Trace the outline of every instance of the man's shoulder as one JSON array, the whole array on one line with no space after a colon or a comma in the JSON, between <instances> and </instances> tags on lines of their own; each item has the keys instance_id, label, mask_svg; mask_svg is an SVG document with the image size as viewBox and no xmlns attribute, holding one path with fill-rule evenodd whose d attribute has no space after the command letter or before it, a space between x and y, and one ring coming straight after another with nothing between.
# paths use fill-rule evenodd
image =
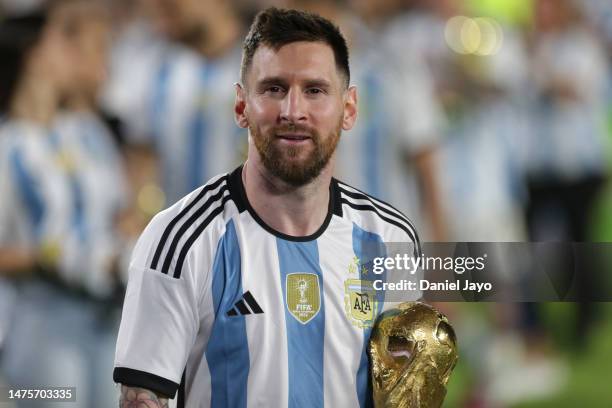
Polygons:
<instances>
[{"instance_id":1,"label":"man's shoulder","mask_svg":"<svg viewBox=\"0 0 612 408\"><path fill-rule=\"evenodd\" d=\"M141 236L134 252L134 258L138 259L141 264L146 263L146 268L160 271L166 274L180 275L180 271L186 256L196 241L202 237L207 237L211 239L219 238L222 234L225 223L234 213L228 205L232 197L230 190L228 179L230 175L226 173L214 177L205 184L183 197L173 205L157 214L150 222Z\"/></svg>"},{"instance_id":2,"label":"man's shoulder","mask_svg":"<svg viewBox=\"0 0 612 408\"><path fill-rule=\"evenodd\" d=\"M205 212L212 207L220 204L229 193L228 182L228 174L224 173L214 177L198 188L185 195L173 204L156 214L150 223L155 229L164 228L170 224L174 224L186 217L192 212L198 210L201 212Z\"/></svg>"},{"instance_id":3,"label":"man's shoulder","mask_svg":"<svg viewBox=\"0 0 612 408\"><path fill-rule=\"evenodd\" d=\"M415 243L419 243L418 233L412 221L400 211L390 204L334 178L337 192L336 196L338 201L337 205L343 218L347 219L364 229L379 234L384 240L391 241L404 241L409 240Z\"/></svg>"}]
</instances>

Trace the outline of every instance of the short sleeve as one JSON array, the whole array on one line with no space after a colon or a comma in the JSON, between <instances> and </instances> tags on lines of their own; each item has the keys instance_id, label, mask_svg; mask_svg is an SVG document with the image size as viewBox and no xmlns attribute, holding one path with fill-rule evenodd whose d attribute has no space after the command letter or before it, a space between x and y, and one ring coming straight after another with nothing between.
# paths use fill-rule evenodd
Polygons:
<instances>
[{"instance_id":1,"label":"short sleeve","mask_svg":"<svg viewBox=\"0 0 612 408\"><path fill-rule=\"evenodd\" d=\"M158 246L163 244L164 232L173 225L172 220L179 216L171 208L157 215L143 233L135 247L129 269L129 276L116 348L115 365L113 376L114 381L125 385L145 388L169 397L173 398L178 388L188 357L197 335L199 324L199 285L191 268L192 263L186 262L179 277L171 273L163 273L162 262L157 265L152 262Z\"/></svg>"}]
</instances>

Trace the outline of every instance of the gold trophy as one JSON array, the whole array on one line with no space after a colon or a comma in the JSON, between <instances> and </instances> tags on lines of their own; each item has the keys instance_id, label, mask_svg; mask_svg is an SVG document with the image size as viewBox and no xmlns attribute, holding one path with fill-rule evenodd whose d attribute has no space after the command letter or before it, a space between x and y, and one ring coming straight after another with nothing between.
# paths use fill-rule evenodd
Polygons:
<instances>
[{"instance_id":1,"label":"gold trophy","mask_svg":"<svg viewBox=\"0 0 612 408\"><path fill-rule=\"evenodd\" d=\"M397 308L382 313L378 318L373 328L369 342L369 348L374 408L437 408L441 406L446 394L446 385L458 358L456 336L446 317L430 306L419 302L401 303Z\"/></svg>"}]
</instances>

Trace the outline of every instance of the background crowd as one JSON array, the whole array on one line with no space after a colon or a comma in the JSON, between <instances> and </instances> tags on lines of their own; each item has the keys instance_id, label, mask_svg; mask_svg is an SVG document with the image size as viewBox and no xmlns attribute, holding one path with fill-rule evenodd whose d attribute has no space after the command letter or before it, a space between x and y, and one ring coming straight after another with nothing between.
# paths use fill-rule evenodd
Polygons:
<instances>
[{"instance_id":1,"label":"background crowd","mask_svg":"<svg viewBox=\"0 0 612 408\"><path fill-rule=\"evenodd\" d=\"M312 11L336 21L348 40L351 53L351 82L358 87L359 113L356 128L343 134L338 152L337 177L400 208L418 227L423 241L574 241L612 241L612 185L609 178L612 155L612 2L605 0L115 0L0 0L0 383L21 386L77 386L78 407L116 407L117 390L111 380L114 346L131 247L151 217L216 174L232 170L245 158L248 135L234 124L233 106L244 35L256 11L271 5ZM446 406L470 407L612 405L606 362L612 360L612 309L609 304L439 304L456 326L462 357L451 382ZM581 288L590 290L586 277Z\"/></svg>"}]
</instances>

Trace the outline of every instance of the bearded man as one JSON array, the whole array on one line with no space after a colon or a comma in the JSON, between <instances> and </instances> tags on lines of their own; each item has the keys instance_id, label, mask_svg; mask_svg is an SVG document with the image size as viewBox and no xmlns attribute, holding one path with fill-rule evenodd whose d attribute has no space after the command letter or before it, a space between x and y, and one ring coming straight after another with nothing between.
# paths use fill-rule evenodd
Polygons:
<instances>
[{"instance_id":1,"label":"bearded man","mask_svg":"<svg viewBox=\"0 0 612 408\"><path fill-rule=\"evenodd\" d=\"M230 173L219 175L155 217L145 230L134 251L116 352L114 380L122 385L120 406L163 407L176 396L177 406L198 407L361 407L369 404L367 345L372 326L383 306L381 295L368 290L367 246L387 242L408 242L420 253L418 235L409 220L395 208L333 178L334 153L342 131L351 129L357 117L357 90L350 83L347 44L336 26L319 16L299 11L271 8L258 13L244 42L240 84L236 84L235 121L249 132L248 161Z\"/></svg>"}]
</instances>

